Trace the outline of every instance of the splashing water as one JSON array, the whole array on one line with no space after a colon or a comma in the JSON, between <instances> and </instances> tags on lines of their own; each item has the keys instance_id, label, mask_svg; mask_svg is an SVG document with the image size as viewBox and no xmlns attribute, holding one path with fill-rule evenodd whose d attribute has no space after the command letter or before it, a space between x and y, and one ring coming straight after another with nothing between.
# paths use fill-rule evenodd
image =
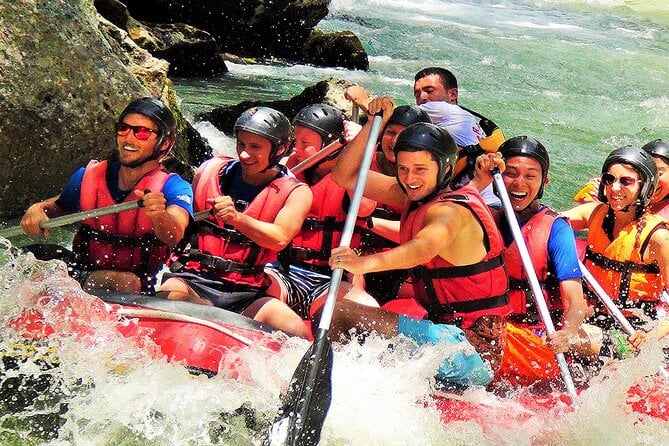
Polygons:
<instances>
[{"instance_id":1,"label":"splashing water","mask_svg":"<svg viewBox=\"0 0 669 446\"><path fill-rule=\"evenodd\" d=\"M276 335L282 347L278 353L256 345L225 355L225 361L237 364L244 372L232 374L223 364L217 377L192 376L182 365L169 363L149 338L126 339L115 329L119 320L108 312L103 302L83 292L76 282L67 277L65 265L59 261L39 262L30 254L16 254L7 245L0 250L0 308L4 327L0 347L4 356L15 359L13 368L6 363L0 375L2 388L0 442L4 444L37 444L46 439L51 445L215 445L260 445L275 415L281 390L285 389L308 344L305 340ZM628 388L654 374L662 358L661 345L651 346L633 359L608 364L588 389L582 392L574 409L558 399L549 404L521 392L510 399L501 399L482 389L471 389L456 398L466 403L463 410L474 410L476 420L469 419L457 405L450 414L430 395L434 382L432 377L446 353L460 346L417 347L405 338L385 339L371 335L364 344L335 345L333 376L333 400L323 431L321 444L336 445L453 445L470 444L497 445L666 444L667 421L639 414L625 403ZM31 343L22 337L22 326L10 322L37 307L55 335ZM17 395L24 395L25 401L11 400ZM442 422L444 417L463 421Z\"/></svg>"}]
</instances>

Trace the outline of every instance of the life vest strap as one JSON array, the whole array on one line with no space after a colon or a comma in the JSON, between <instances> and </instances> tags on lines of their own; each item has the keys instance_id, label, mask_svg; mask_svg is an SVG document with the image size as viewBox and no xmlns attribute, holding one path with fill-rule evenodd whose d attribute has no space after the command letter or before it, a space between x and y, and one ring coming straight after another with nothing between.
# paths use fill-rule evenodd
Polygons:
<instances>
[{"instance_id":1,"label":"life vest strap","mask_svg":"<svg viewBox=\"0 0 669 446\"><path fill-rule=\"evenodd\" d=\"M470 276L493 270L494 269L503 266L503 258L501 254L500 255L485 261L474 264L459 266L454 266L443 268L429 269L422 267L417 267L426 270L421 272L421 277L432 279L446 279L464 277Z\"/></svg>"},{"instance_id":2,"label":"life vest strap","mask_svg":"<svg viewBox=\"0 0 669 446\"><path fill-rule=\"evenodd\" d=\"M604 269L612 270L619 273L623 274L627 272L655 274L659 274L659 267L656 263L650 264L642 264L630 261L619 261L610 259L599 253L596 253L586 248L585 258L589 260L594 264Z\"/></svg>"},{"instance_id":3,"label":"life vest strap","mask_svg":"<svg viewBox=\"0 0 669 446\"><path fill-rule=\"evenodd\" d=\"M216 256L208 254L198 250L192 249L185 253L180 255L170 268L174 272L178 272L189 261L197 262L205 269L222 272L233 272L248 276L263 273L264 265L249 265L242 263L236 262Z\"/></svg>"},{"instance_id":4,"label":"life vest strap","mask_svg":"<svg viewBox=\"0 0 669 446\"><path fill-rule=\"evenodd\" d=\"M452 315L458 313L468 313L505 306L508 304L508 293L488 298L462 302L454 302L450 304L440 304L433 300L428 310L428 319L433 320L442 318L446 315Z\"/></svg>"},{"instance_id":5,"label":"life vest strap","mask_svg":"<svg viewBox=\"0 0 669 446\"><path fill-rule=\"evenodd\" d=\"M93 240L118 247L131 248L141 248L148 249L149 247L163 244L154 234L150 233L140 236L116 234L112 234L105 231L101 231L94 229L89 226L84 224L79 228L79 235L83 238L89 240Z\"/></svg>"}]
</instances>

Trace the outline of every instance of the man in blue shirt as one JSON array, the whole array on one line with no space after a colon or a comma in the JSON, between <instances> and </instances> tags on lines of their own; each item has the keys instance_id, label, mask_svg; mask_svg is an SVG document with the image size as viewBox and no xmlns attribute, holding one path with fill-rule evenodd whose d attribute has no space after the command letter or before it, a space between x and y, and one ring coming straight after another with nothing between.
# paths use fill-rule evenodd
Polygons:
<instances>
[{"instance_id":1,"label":"man in blue shirt","mask_svg":"<svg viewBox=\"0 0 669 446\"><path fill-rule=\"evenodd\" d=\"M162 169L161 162L170 152L176 141L176 121L171 111L161 102L152 98L142 98L131 102L122 112L116 125L117 149L109 159L99 162L94 160L74 173L60 195L31 205L20 223L25 233L32 236L50 234L40 228L40 223L53 217L109 206L126 201L142 200L143 206L137 209L85 220L76 235L73 244L76 265L72 269L72 275L79 280L84 289L100 289L138 294L152 292L155 279L155 272L166 260L170 250L180 242L191 218L193 193L190 184L176 174L169 174Z\"/></svg>"}]
</instances>

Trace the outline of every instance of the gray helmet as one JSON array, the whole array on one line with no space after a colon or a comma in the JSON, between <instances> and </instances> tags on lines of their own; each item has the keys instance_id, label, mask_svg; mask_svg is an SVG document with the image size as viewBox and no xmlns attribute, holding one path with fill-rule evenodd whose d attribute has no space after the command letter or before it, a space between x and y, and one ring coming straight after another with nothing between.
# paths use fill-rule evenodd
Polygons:
<instances>
[{"instance_id":1,"label":"gray helmet","mask_svg":"<svg viewBox=\"0 0 669 446\"><path fill-rule=\"evenodd\" d=\"M657 139L642 146L642 149L647 152L653 156L657 156L663 158L666 163L669 163L669 142L662 139Z\"/></svg>"},{"instance_id":2,"label":"gray helmet","mask_svg":"<svg viewBox=\"0 0 669 446\"><path fill-rule=\"evenodd\" d=\"M274 109L267 107L252 107L241 114L234 124L234 133L236 137L240 130L256 134L269 139L277 148L282 145L287 144L289 141L292 129L289 121L284 114Z\"/></svg>"},{"instance_id":3,"label":"gray helmet","mask_svg":"<svg viewBox=\"0 0 669 446\"><path fill-rule=\"evenodd\" d=\"M536 197L539 200L543 195L545 181L548 174L550 164L547 150L539 141L531 137L525 136L517 136L508 139L500 146L498 150L506 160L518 156L522 156L531 158L535 160L540 164L542 171L542 183Z\"/></svg>"},{"instance_id":4,"label":"gray helmet","mask_svg":"<svg viewBox=\"0 0 669 446\"><path fill-rule=\"evenodd\" d=\"M322 148L328 145L335 140L342 137L344 130L344 114L338 109L329 105L320 103L306 106L298 112L293 121L294 126L302 126L310 129L318 133L322 139Z\"/></svg>"},{"instance_id":5,"label":"gray helmet","mask_svg":"<svg viewBox=\"0 0 669 446\"><path fill-rule=\"evenodd\" d=\"M608 155L603 164L601 174L606 173L611 165L616 164L625 164L630 166L640 173L643 182L639 196L638 201L641 211L646 207L654 191L658 181L658 173L654 162L650 154L640 148L633 146L624 146L613 151ZM598 193L598 199L603 202L607 202L604 183L600 182Z\"/></svg>"},{"instance_id":6,"label":"gray helmet","mask_svg":"<svg viewBox=\"0 0 669 446\"><path fill-rule=\"evenodd\" d=\"M172 112L164 103L157 99L150 97L144 97L132 101L122 112L119 117L118 121L122 122L125 116L132 114L140 114L149 118L155 122L158 127L159 135L159 139L156 145L157 148L161 147L167 137L171 137L172 141L169 147L163 151L166 155L171 150L176 142L176 121Z\"/></svg>"},{"instance_id":7,"label":"gray helmet","mask_svg":"<svg viewBox=\"0 0 669 446\"><path fill-rule=\"evenodd\" d=\"M397 124L406 127L419 122L428 123L432 122L428 114L419 107L410 105L401 105L395 108L387 124Z\"/></svg>"},{"instance_id":8,"label":"gray helmet","mask_svg":"<svg viewBox=\"0 0 669 446\"><path fill-rule=\"evenodd\" d=\"M437 190L441 190L447 186L453 173L457 156L457 147L455 142L451 135L443 128L430 123L424 123L420 122L412 125L403 130L398 136L394 148L395 155L402 151L416 152L417 151L429 151L438 163ZM451 169L447 169L449 165Z\"/></svg>"}]
</instances>

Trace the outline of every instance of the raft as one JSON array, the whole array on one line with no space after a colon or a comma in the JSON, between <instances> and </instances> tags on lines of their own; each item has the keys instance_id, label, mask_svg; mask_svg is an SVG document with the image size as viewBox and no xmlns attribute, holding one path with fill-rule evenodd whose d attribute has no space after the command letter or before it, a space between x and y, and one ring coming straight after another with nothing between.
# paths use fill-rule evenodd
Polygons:
<instances>
[{"instance_id":1,"label":"raft","mask_svg":"<svg viewBox=\"0 0 669 446\"><path fill-rule=\"evenodd\" d=\"M85 312L89 317L92 310L115 322L119 335L141 343L146 334L160 349L160 353L169 361L179 363L193 373L214 376L224 369L230 376L235 377L235 364L226 364L226 352L260 344L275 351L281 350L280 337L274 336L278 331L243 316L218 308L184 302L115 293L98 293L97 298L86 304ZM485 428L490 428L503 423L524 422L539 413L545 413L558 406L568 406L570 402L569 396L558 391L540 395L522 391L521 396L509 398L490 396L498 402L494 407L468 399L460 394L434 391L428 398L441 414L441 421L446 424L456 421L473 421ZM626 404L632 411L642 416L648 416L669 422L669 383L660 377L648 381L635 385L628 390ZM46 324L37 308L23 310L20 316L11 321L10 326L27 338L40 339L58 334L56 327ZM410 298L388 302L383 308L419 318L424 310ZM81 310L81 298L73 297L60 300L58 312L70 316ZM68 323L68 328L89 335L94 328L84 319L79 323Z\"/></svg>"}]
</instances>

